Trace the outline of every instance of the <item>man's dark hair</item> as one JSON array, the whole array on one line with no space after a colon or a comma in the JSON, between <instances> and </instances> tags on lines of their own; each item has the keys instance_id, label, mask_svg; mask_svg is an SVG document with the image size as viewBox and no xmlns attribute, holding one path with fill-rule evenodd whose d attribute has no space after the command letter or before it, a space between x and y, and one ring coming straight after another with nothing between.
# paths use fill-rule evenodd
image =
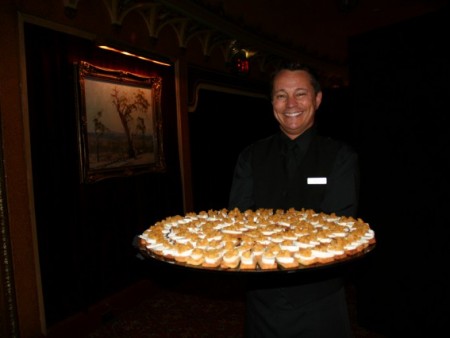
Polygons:
<instances>
[{"instance_id":1,"label":"man's dark hair","mask_svg":"<svg viewBox=\"0 0 450 338\"><path fill-rule=\"evenodd\" d=\"M271 94L273 91L273 81L277 74L284 70L296 71L299 70L304 71L308 73L310 77L310 81L313 88L316 94L322 91L320 83L318 79L318 76L315 70L310 66L309 65L298 62L285 62L279 67L277 69L273 74L271 78Z\"/></svg>"}]
</instances>

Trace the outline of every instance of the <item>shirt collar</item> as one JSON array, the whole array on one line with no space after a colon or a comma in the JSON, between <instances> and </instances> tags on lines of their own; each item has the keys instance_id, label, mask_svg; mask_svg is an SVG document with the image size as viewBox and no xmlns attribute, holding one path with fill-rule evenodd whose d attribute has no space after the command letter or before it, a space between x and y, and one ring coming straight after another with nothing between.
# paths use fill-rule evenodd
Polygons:
<instances>
[{"instance_id":1,"label":"shirt collar","mask_svg":"<svg viewBox=\"0 0 450 338\"><path fill-rule=\"evenodd\" d=\"M286 152L288 148L290 148L295 144L296 144L301 153L305 153L312 139L317 133L317 129L313 126L307 130L299 136L293 140L292 140L286 135L282 132L281 133L281 137L283 145L284 152Z\"/></svg>"}]
</instances>

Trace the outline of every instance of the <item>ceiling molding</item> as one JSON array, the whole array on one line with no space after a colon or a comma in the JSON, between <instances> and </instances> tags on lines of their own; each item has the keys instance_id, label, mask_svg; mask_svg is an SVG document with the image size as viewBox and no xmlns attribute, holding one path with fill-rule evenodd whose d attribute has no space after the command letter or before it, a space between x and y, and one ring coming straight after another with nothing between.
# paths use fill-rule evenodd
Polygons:
<instances>
[{"instance_id":1,"label":"ceiling molding","mask_svg":"<svg viewBox=\"0 0 450 338\"><path fill-rule=\"evenodd\" d=\"M341 62L331 60L319 55L313 55L300 46L295 46L291 43L284 43L276 37L267 36L257 29L248 26L244 23L226 16L219 8L210 8L200 0L102 0L110 15L111 25L120 27L128 15L135 12L142 17L146 25L149 39L153 44L157 43L160 33L165 27L170 26L174 31L177 37L178 48L187 48L189 42L194 38L198 38L202 46L202 52L205 58L209 57L215 48L219 48L223 54L225 62L229 62L232 55L230 45L234 44L252 51L256 55L252 57L252 64L258 66L260 71L264 72L269 66L273 67L286 60L294 60L309 64L316 68L325 82L346 83L347 75L347 66ZM78 0L63 0L66 12L76 16Z\"/></svg>"}]
</instances>

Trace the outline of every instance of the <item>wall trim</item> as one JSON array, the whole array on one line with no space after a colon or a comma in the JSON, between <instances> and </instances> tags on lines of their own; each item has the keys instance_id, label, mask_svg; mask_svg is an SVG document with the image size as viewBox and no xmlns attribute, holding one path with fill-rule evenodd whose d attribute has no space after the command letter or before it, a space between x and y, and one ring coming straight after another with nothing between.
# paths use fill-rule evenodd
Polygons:
<instances>
[{"instance_id":1,"label":"wall trim","mask_svg":"<svg viewBox=\"0 0 450 338\"><path fill-rule=\"evenodd\" d=\"M196 111L198 105L198 101L199 91L203 89L213 91L231 94L238 95L247 96L257 98L268 99L268 96L263 94L250 91L242 89L239 89L227 86L216 84L205 82L200 82L195 85L194 90L193 102L188 105L188 112L192 112Z\"/></svg>"}]
</instances>

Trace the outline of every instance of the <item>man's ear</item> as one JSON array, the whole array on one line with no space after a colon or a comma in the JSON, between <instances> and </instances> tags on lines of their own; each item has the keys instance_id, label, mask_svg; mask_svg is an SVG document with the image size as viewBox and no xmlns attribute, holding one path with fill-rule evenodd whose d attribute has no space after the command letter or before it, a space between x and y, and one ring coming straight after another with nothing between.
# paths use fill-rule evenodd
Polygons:
<instances>
[{"instance_id":1,"label":"man's ear","mask_svg":"<svg viewBox=\"0 0 450 338\"><path fill-rule=\"evenodd\" d=\"M318 92L316 95L316 100L315 98L316 104L316 110L318 109L322 101L322 91Z\"/></svg>"}]
</instances>

